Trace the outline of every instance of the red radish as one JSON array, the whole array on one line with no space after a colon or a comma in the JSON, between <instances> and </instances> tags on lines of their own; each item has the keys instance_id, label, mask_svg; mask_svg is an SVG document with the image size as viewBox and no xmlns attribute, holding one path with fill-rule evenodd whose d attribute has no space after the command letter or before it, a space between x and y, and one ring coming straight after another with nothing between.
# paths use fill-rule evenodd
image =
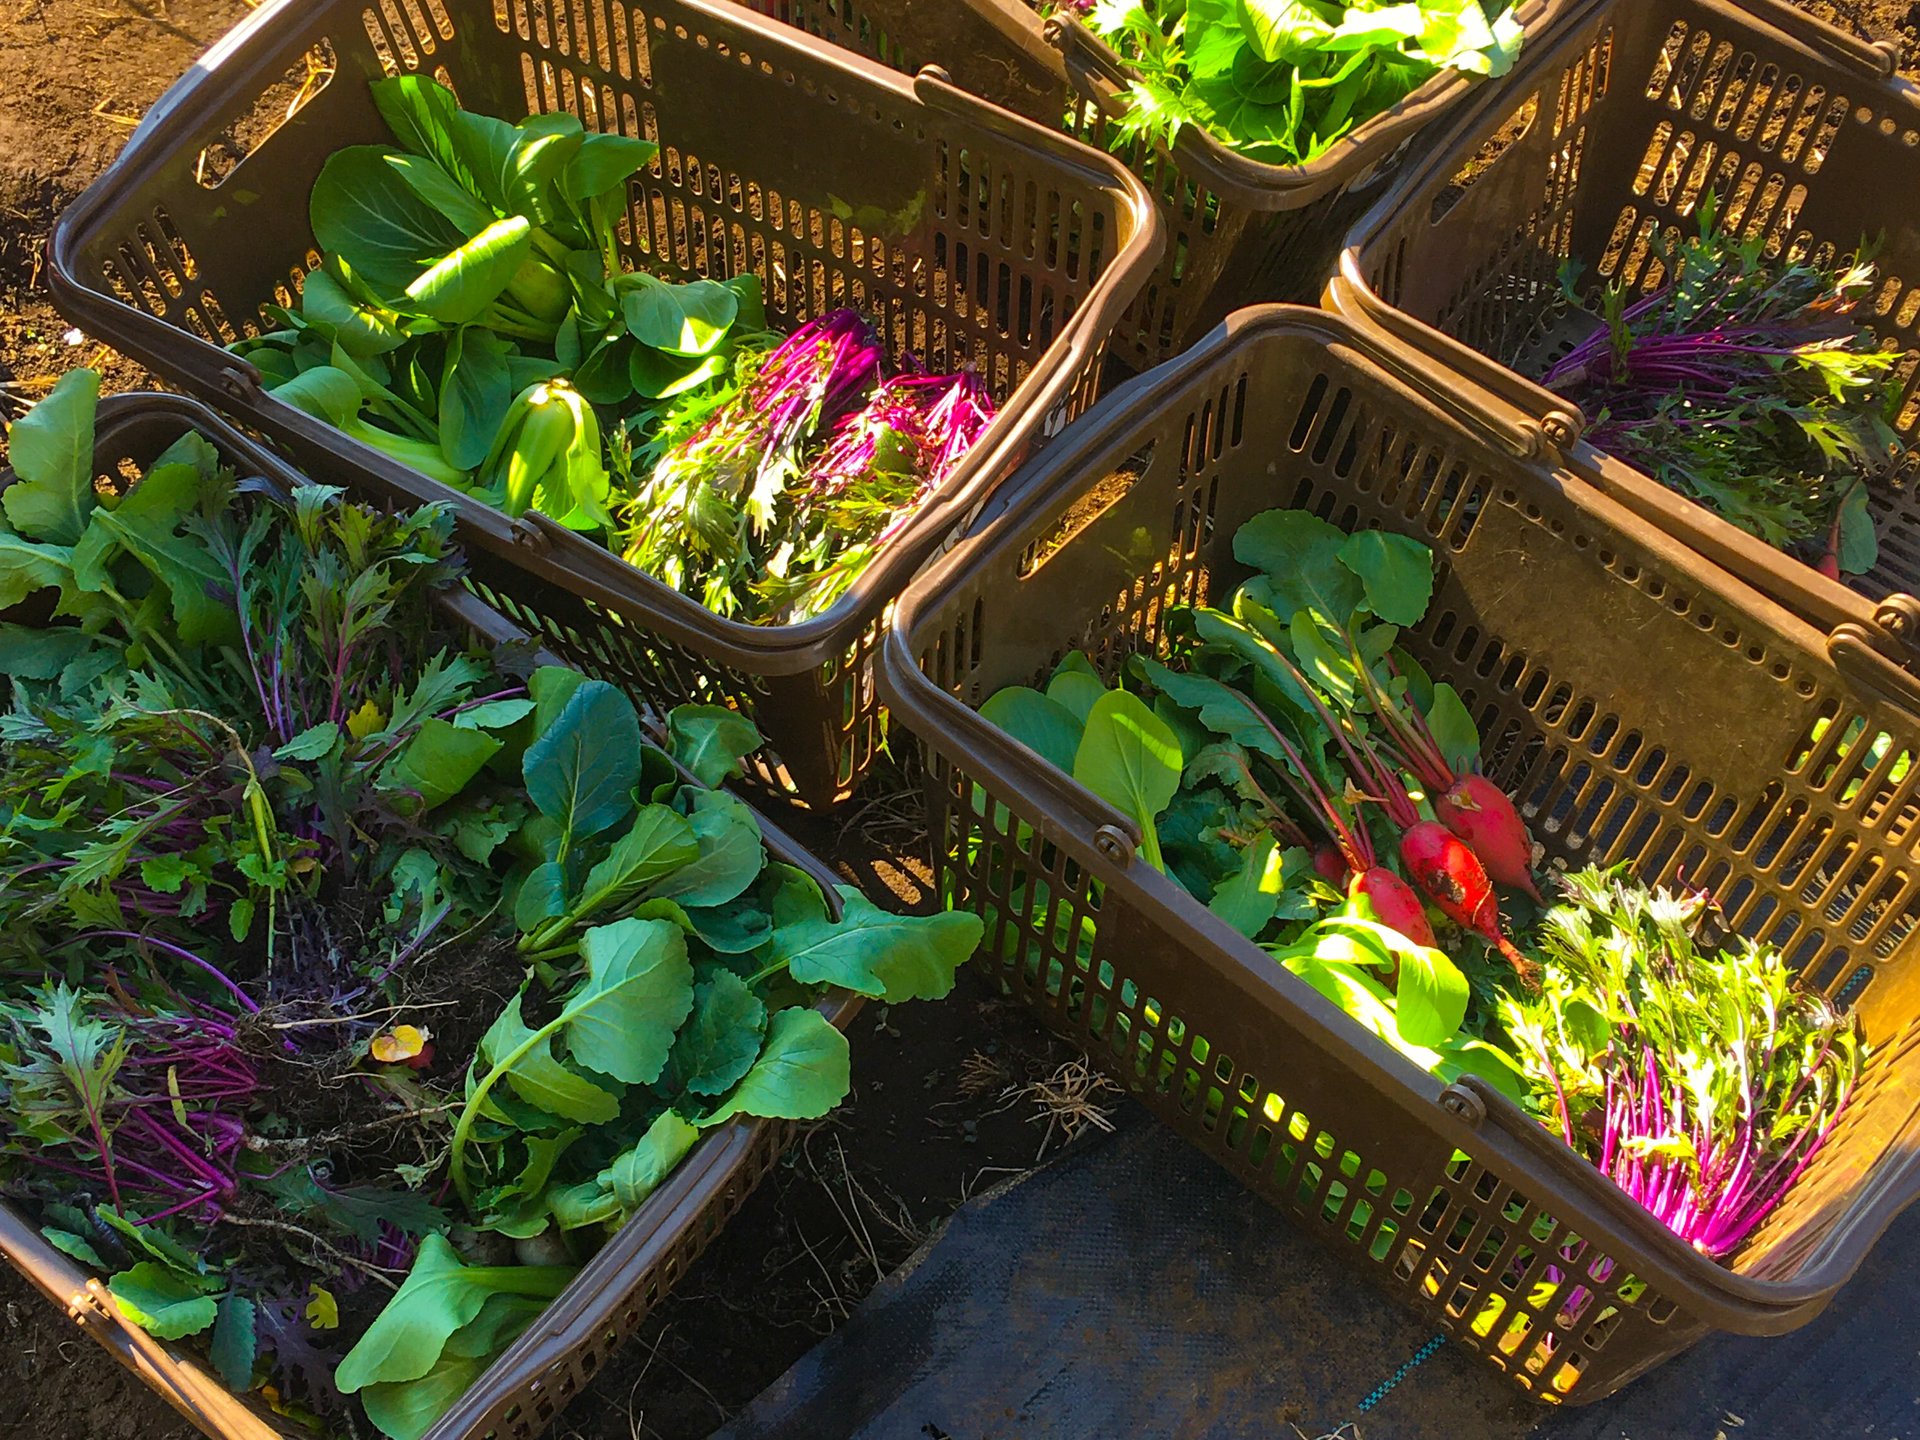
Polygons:
<instances>
[{"instance_id":1,"label":"red radish","mask_svg":"<svg viewBox=\"0 0 1920 1440\"><path fill-rule=\"evenodd\" d=\"M1317 848L1313 853L1313 867L1316 873L1330 884L1344 888L1353 873L1339 849L1331 844Z\"/></svg>"},{"instance_id":2,"label":"red radish","mask_svg":"<svg viewBox=\"0 0 1920 1440\"><path fill-rule=\"evenodd\" d=\"M1499 883L1522 889L1540 903L1545 903L1532 876L1532 844L1525 825L1511 799L1496 784L1477 773L1455 774L1418 707L1404 707L1382 689L1355 649L1355 663L1377 715L1390 739L1389 752L1416 776L1435 801L1434 810L1441 823L1474 851L1486 873Z\"/></svg>"},{"instance_id":3,"label":"red radish","mask_svg":"<svg viewBox=\"0 0 1920 1440\"><path fill-rule=\"evenodd\" d=\"M1436 944L1432 928L1417 895L1397 875L1376 863L1372 840L1363 822L1348 820L1341 807L1323 787L1294 744L1255 707L1249 707L1260 718L1293 770L1276 766L1283 779L1307 808L1315 813L1332 838L1332 845L1317 848L1312 859L1316 872L1332 883L1345 885L1348 895L1365 894L1380 922L1417 944L1432 948ZM1326 722L1352 758L1352 750L1328 714Z\"/></svg>"},{"instance_id":4,"label":"red radish","mask_svg":"<svg viewBox=\"0 0 1920 1440\"><path fill-rule=\"evenodd\" d=\"M1380 922L1415 943L1430 948L1436 947L1437 941L1420 899L1404 880L1384 867L1376 865L1371 868L1354 874L1348 888L1349 895L1364 895Z\"/></svg>"},{"instance_id":5,"label":"red radish","mask_svg":"<svg viewBox=\"0 0 1920 1440\"><path fill-rule=\"evenodd\" d=\"M1537 985L1538 967L1514 947L1501 930L1497 900L1487 873L1472 849L1439 822L1422 820L1405 828L1400 847L1401 861L1416 885L1455 923L1487 939L1509 961L1518 977L1529 986Z\"/></svg>"},{"instance_id":6,"label":"red radish","mask_svg":"<svg viewBox=\"0 0 1920 1440\"><path fill-rule=\"evenodd\" d=\"M1532 845L1524 824L1510 798L1498 786L1480 774L1467 774L1456 779L1443 793L1435 807L1440 823L1469 845L1492 880L1521 889L1544 905L1545 901L1532 876Z\"/></svg>"},{"instance_id":7,"label":"red radish","mask_svg":"<svg viewBox=\"0 0 1920 1440\"><path fill-rule=\"evenodd\" d=\"M1830 550L1819 560L1816 569L1825 577L1838 582L1842 578L1837 554Z\"/></svg>"}]
</instances>

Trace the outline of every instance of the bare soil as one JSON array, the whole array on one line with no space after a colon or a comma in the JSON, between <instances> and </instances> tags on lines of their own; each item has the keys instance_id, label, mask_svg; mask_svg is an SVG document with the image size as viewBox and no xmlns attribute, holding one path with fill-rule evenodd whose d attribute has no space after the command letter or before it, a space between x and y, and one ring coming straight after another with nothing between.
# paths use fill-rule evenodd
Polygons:
<instances>
[{"instance_id":1,"label":"bare soil","mask_svg":"<svg viewBox=\"0 0 1920 1440\"><path fill-rule=\"evenodd\" d=\"M559 1440L694 1440L707 1434L845 1318L879 1276L903 1261L966 1198L1030 1166L1115 1102L1091 1084L1078 1061L968 974L949 1003L865 1011L855 1024L855 1093L843 1113L809 1133L622 1354L557 1424ZM108 389L152 387L152 378L90 337L73 334L49 304L41 280L41 251L54 216L109 164L148 105L218 36L248 13L247 0L0 0L0 416L41 396L65 370L84 364L104 370ZM0 1432L49 1440L188 1440L195 1432L3 1265L0 1269ZM1920 73L1920 4L1902 0L1800 0L1806 9L1858 33L1900 44L1906 73ZM802 834L829 855L857 828L884 854L905 832L873 811L861 826ZM910 866L872 855L841 854L851 875L911 891Z\"/></svg>"}]
</instances>

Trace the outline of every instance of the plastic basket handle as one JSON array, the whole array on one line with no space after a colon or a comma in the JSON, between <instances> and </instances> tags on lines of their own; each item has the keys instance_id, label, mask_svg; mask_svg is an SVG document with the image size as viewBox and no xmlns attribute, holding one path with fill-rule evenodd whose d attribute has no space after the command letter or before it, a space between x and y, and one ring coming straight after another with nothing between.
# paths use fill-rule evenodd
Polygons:
<instances>
[{"instance_id":1,"label":"plastic basket handle","mask_svg":"<svg viewBox=\"0 0 1920 1440\"><path fill-rule=\"evenodd\" d=\"M1823 55L1868 78L1884 80L1895 78L1900 60L1900 49L1890 42L1863 39L1778 0L1749 0L1744 6L1726 3L1722 0L1697 0L1701 7L1725 18L1723 22L1737 29L1751 29L1756 19L1810 50Z\"/></svg>"},{"instance_id":2,"label":"plastic basket handle","mask_svg":"<svg viewBox=\"0 0 1920 1440\"><path fill-rule=\"evenodd\" d=\"M1370 356L1406 383L1478 431L1490 434L1503 449L1522 459L1557 458L1575 445L1588 422L1580 408L1534 385L1441 332L1392 307L1382 305L1357 273L1351 249L1341 256L1341 272L1328 281L1322 303L1370 342Z\"/></svg>"}]
</instances>

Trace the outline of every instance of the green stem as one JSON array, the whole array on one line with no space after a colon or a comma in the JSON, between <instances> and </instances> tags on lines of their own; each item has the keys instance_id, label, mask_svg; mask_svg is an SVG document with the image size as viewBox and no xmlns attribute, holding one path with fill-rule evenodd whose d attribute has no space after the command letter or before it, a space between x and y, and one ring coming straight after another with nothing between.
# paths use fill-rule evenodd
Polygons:
<instances>
[{"instance_id":1,"label":"green stem","mask_svg":"<svg viewBox=\"0 0 1920 1440\"><path fill-rule=\"evenodd\" d=\"M569 1018L564 1008L560 1014L525 1039L497 1063L479 1083L461 1111L449 1145L449 1170L460 1198L470 1213L477 1213L472 1188L464 1171L463 1151L480 1111L492 1088L537 1045L545 1044Z\"/></svg>"},{"instance_id":2,"label":"green stem","mask_svg":"<svg viewBox=\"0 0 1920 1440\"><path fill-rule=\"evenodd\" d=\"M787 969L790 962L783 960L769 965L754 973L746 982L749 989L753 988Z\"/></svg>"}]
</instances>

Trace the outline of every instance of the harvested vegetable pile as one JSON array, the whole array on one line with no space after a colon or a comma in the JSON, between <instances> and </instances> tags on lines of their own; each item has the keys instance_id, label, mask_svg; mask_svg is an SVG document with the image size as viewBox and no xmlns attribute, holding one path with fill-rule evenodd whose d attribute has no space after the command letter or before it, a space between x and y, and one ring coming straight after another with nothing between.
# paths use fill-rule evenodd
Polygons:
<instances>
[{"instance_id":1,"label":"harvested vegetable pile","mask_svg":"<svg viewBox=\"0 0 1920 1440\"><path fill-rule=\"evenodd\" d=\"M1701 201L1698 233L1659 261L1668 281L1637 299L1615 283L1584 303L1597 305L1601 325L1547 370L1541 383L1584 408L1592 422L1584 437L1771 544L1817 566L1832 577L1869 572L1878 561L1878 541L1868 507L1870 485L1889 479L1903 448L1890 423L1899 388L1892 383L1902 352L1881 348L1860 308L1875 286L1875 268L1863 257L1822 266L1810 260L1769 258L1764 234L1742 239L1720 228L1712 195ZM1568 270L1562 286L1571 304L1582 305L1577 271Z\"/></svg>"},{"instance_id":2,"label":"harvested vegetable pile","mask_svg":"<svg viewBox=\"0 0 1920 1440\"><path fill-rule=\"evenodd\" d=\"M668 718L669 754L646 743L634 707L618 689L466 633L439 603L462 573L445 510L379 515L312 484L288 494L225 469L211 444L189 432L122 490L95 489L93 375L76 371L13 429L0 549L0 661L11 699L0 725L0 1190L38 1217L50 1242L105 1277L123 1312L162 1339L194 1338L225 1382L290 1414L416 1437L447 1409L710 1129L736 1116L819 1117L848 1092L848 1043L816 1005L835 986L896 1001L943 996L980 935L974 917L897 918L770 856L754 812L716 786L759 741L751 726L726 710L686 706Z\"/></svg>"},{"instance_id":3,"label":"harvested vegetable pile","mask_svg":"<svg viewBox=\"0 0 1920 1440\"><path fill-rule=\"evenodd\" d=\"M1266 511L1234 535L1233 556L1253 573L1222 608L1186 607L1167 614L1165 658L1133 656L1110 687L1083 654L1069 654L1041 688L1003 688L981 706L982 715L1134 821L1144 837L1139 858L1168 874L1213 915L1314 987L1377 1039L1445 1081L1471 1074L1527 1107L1692 1245L1721 1260L1773 1209L1830 1131L1851 1092L1862 1049L1854 1023L1795 985L1779 951L1753 942L1712 943L1707 897L1673 898L1594 871L1562 878L1563 901L1549 910L1535 881L1535 848L1512 799L1480 772L1477 726L1460 696L1399 646L1400 627L1420 623L1432 598L1433 556L1413 539L1372 530L1349 534L1305 511ZM1046 917L1049 897L1015 891L1016 908ZM1082 962L1091 965L1092 917L1081 931Z\"/></svg>"},{"instance_id":4,"label":"harvested vegetable pile","mask_svg":"<svg viewBox=\"0 0 1920 1440\"><path fill-rule=\"evenodd\" d=\"M569 114L538 115L516 124L462 110L451 93L430 79L403 76L374 82L373 97L399 145L350 146L330 156L310 196L311 222L324 259L305 281L298 308L269 311L278 328L236 344L278 397L421 473L517 516L534 509L597 540L726 617L761 624L790 624L827 611L922 500L948 479L993 417L993 401L975 375L923 375L910 360L895 373L870 327L854 310L836 310L785 338L769 333L757 276L675 282L623 266L617 228L628 223L628 181L657 159L657 144L587 131Z\"/></svg>"},{"instance_id":5,"label":"harvested vegetable pile","mask_svg":"<svg viewBox=\"0 0 1920 1440\"><path fill-rule=\"evenodd\" d=\"M1521 42L1521 30L1506 6L1484 0L1354 0L1095 0L1083 18L1129 65L1132 75L1114 137L1170 146L1183 128L1196 127L1250 160L1276 165L1305 164L1445 70L1497 76L1510 69Z\"/></svg>"}]
</instances>

